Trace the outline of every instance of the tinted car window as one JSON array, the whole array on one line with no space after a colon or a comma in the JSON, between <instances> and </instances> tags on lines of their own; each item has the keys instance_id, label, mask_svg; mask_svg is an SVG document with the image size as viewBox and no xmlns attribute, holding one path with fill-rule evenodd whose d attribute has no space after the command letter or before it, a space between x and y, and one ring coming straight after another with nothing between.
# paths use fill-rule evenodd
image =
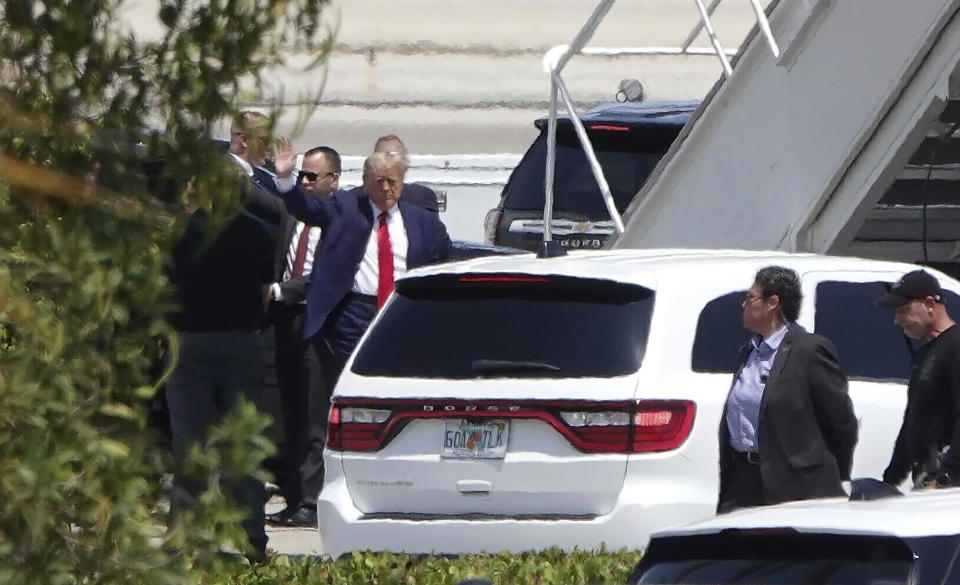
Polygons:
<instances>
[{"instance_id":1,"label":"tinted car window","mask_svg":"<svg viewBox=\"0 0 960 585\"><path fill-rule=\"evenodd\" d=\"M639 369L646 344L654 294L646 288L607 281L558 277L465 274L402 280L398 284L398 294L359 349L351 371L369 376L467 378L488 377L605 377L629 374Z\"/></svg>"},{"instance_id":2,"label":"tinted car window","mask_svg":"<svg viewBox=\"0 0 960 585\"><path fill-rule=\"evenodd\" d=\"M874 379L908 379L910 374L911 351L913 345L893 322L892 312L874 306L874 301L888 291L889 284L884 282L859 283L835 281L824 281L817 286L816 297L815 331L831 340L837 348L841 365L848 377Z\"/></svg>"},{"instance_id":3,"label":"tinted car window","mask_svg":"<svg viewBox=\"0 0 960 585\"><path fill-rule=\"evenodd\" d=\"M910 568L909 561L863 561L817 560L796 561L782 560L720 560L709 562L697 559L655 565L642 579L640 583L706 585L733 583L748 585L866 585L906 583Z\"/></svg>"},{"instance_id":4,"label":"tinted car window","mask_svg":"<svg viewBox=\"0 0 960 585\"><path fill-rule=\"evenodd\" d=\"M692 351L692 370L696 372L713 372L730 373L735 372L738 350L750 338L750 332L742 326L742 303L746 290L735 292L716 298L705 305L699 316Z\"/></svg>"},{"instance_id":5,"label":"tinted car window","mask_svg":"<svg viewBox=\"0 0 960 585\"><path fill-rule=\"evenodd\" d=\"M591 141L615 200L618 211L623 212L668 148L681 128L668 126L617 131L590 131ZM558 128L554 210L586 213L606 213L605 204L578 139L571 128ZM544 205L544 183L546 148L546 132L538 137L514 172L505 190L504 208L520 210L542 210Z\"/></svg>"},{"instance_id":6,"label":"tinted car window","mask_svg":"<svg viewBox=\"0 0 960 585\"><path fill-rule=\"evenodd\" d=\"M732 584L797 585L866 585L905 583L912 581L915 552L931 553L930 576L942 576L942 569L933 556L951 557L937 552L942 548L942 541L955 544L955 538L905 540L888 536L793 533L788 529L773 528L695 536L655 539L628 582L667 584L712 585Z\"/></svg>"}]
</instances>

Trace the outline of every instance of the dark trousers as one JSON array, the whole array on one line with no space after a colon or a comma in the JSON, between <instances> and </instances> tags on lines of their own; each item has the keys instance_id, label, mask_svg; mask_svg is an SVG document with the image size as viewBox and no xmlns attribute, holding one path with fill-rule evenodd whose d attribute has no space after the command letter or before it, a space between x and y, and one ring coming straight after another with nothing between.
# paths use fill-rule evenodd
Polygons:
<instances>
[{"instance_id":1,"label":"dark trousers","mask_svg":"<svg viewBox=\"0 0 960 585\"><path fill-rule=\"evenodd\" d=\"M205 440L209 427L220 422L225 414L231 411L242 397L255 404L260 404L265 370L261 336L254 332L215 332L211 333L179 333L180 349L175 368L166 384L167 399L170 415L173 454L177 470L172 505L174 513L179 506L189 506L191 502L207 485L203 478L188 477L183 471L187 452L192 444ZM222 475L219 482L227 494L247 513L242 525L252 546L260 553L264 551L267 540L264 529L264 484L251 475L232 477Z\"/></svg>"},{"instance_id":2,"label":"dark trousers","mask_svg":"<svg viewBox=\"0 0 960 585\"><path fill-rule=\"evenodd\" d=\"M278 481L288 505L315 508L324 477L323 454L327 429L327 421L332 385L327 378L332 370L331 358L326 347L316 347L302 338L304 306L278 303L273 307L276 339L276 360L278 383L281 396L284 427L284 443L281 449L282 471Z\"/></svg>"},{"instance_id":3,"label":"dark trousers","mask_svg":"<svg viewBox=\"0 0 960 585\"><path fill-rule=\"evenodd\" d=\"M718 513L726 513L741 508L766 505L760 468L755 458L731 449L733 456L721 475L721 481L718 508Z\"/></svg>"},{"instance_id":4,"label":"dark trousers","mask_svg":"<svg viewBox=\"0 0 960 585\"><path fill-rule=\"evenodd\" d=\"M328 317L324 332L335 361L339 366L336 377L339 378L339 372L343 367L371 323L377 312L376 297L371 295L361 295L350 292L334 309Z\"/></svg>"}]
</instances>

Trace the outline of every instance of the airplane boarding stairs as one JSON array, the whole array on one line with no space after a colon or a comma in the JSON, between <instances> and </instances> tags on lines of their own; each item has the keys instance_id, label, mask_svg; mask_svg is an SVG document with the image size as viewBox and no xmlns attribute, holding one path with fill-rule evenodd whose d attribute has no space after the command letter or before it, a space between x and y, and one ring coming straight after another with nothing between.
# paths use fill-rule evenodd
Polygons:
<instances>
[{"instance_id":1,"label":"airplane boarding stairs","mask_svg":"<svg viewBox=\"0 0 960 585\"><path fill-rule=\"evenodd\" d=\"M959 0L774 0L765 9L775 46L766 39L760 26L745 39L724 78L720 79L624 215L624 231L610 241L611 247L725 247L803 251L939 263L957 260L960 235L960 4Z\"/></svg>"}]
</instances>

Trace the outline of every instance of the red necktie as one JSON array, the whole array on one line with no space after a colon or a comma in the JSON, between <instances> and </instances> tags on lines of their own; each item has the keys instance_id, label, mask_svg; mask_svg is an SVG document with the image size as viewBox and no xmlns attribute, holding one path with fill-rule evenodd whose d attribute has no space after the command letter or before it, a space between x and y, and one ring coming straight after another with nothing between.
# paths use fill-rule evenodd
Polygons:
<instances>
[{"instance_id":1,"label":"red necktie","mask_svg":"<svg viewBox=\"0 0 960 585\"><path fill-rule=\"evenodd\" d=\"M383 212L379 216L378 239L378 288L377 301L378 309L383 306L387 298L393 290L394 286L394 268L392 251L387 223L387 213Z\"/></svg>"},{"instance_id":2,"label":"red necktie","mask_svg":"<svg viewBox=\"0 0 960 585\"><path fill-rule=\"evenodd\" d=\"M296 278L302 276L308 248L310 228L311 226L304 224L303 228L299 237L293 265L291 272L291 278Z\"/></svg>"}]
</instances>

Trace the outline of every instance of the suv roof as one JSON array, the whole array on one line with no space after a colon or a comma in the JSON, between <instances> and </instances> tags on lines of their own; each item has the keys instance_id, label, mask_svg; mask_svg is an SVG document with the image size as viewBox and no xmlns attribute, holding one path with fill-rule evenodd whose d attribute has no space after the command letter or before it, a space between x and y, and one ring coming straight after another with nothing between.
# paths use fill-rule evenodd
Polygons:
<instances>
[{"instance_id":1,"label":"suv roof","mask_svg":"<svg viewBox=\"0 0 960 585\"><path fill-rule=\"evenodd\" d=\"M745 509L679 528L656 533L653 537L662 537L720 533L727 530L756 530L780 528L790 528L801 533L852 534L900 537L904 538L960 534L960 488L909 492L906 496L867 501L849 501L843 498L798 501L773 506Z\"/></svg>"},{"instance_id":2,"label":"suv roof","mask_svg":"<svg viewBox=\"0 0 960 585\"><path fill-rule=\"evenodd\" d=\"M689 119L693 112L699 105L700 101L665 101L663 102L628 102L620 103L616 102L599 105L583 113L580 117L584 123L610 123L672 126L683 126ZM535 125L541 130L545 128L547 123L547 118L540 118L535 121ZM558 119L569 123L569 116L560 116Z\"/></svg>"},{"instance_id":3,"label":"suv roof","mask_svg":"<svg viewBox=\"0 0 960 585\"><path fill-rule=\"evenodd\" d=\"M742 264L747 261L775 264L782 263L800 271L807 269L819 271L842 270L862 270L867 262L870 268L903 272L907 265L897 262L871 261L855 258L767 251L684 249L626 249L603 251L572 251L566 256L548 259L541 259L532 254L480 258L468 261L428 266L410 271L403 278L448 274L473 273L480 272L549 275L559 275L610 280L619 282L649 286L650 270L661 272L678 270L689 274L692 267L701 275L728 273L731 264Z\"/></svg>"}]
</instances>

